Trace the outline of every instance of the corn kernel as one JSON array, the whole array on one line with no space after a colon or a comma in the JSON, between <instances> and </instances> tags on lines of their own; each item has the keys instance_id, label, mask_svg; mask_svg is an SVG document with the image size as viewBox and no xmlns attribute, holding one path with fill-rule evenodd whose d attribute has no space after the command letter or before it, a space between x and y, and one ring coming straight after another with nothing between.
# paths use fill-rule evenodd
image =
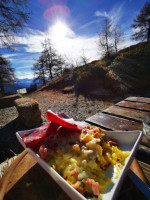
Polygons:
<instances>
[{"instance_id":1,"label":"corn kernel","mask_svg":"<svg viewBox=\"0 0 150 200\"><path fill-rule=\"evenodd\" d=\"M86 134L83 138L82 140L87 143L88 142L92 140L92 138L91 134Z\"/></svg>"},{"instance_id":2,"label":"corn kernel","mask_svg":"<svg viewBox=\"0 0 150 200\"><path fill-rule=\"evenodd\" d=\"M80 148L78 144L74 144L72 148L74 148L72 149L78 152L80 151Z\"/></svg>"}]
</instances>

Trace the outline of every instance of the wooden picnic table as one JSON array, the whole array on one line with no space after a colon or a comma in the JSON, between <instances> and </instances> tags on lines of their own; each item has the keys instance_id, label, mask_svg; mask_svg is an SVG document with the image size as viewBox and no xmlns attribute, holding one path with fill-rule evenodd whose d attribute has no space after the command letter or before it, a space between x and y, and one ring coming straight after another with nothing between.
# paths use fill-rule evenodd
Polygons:
<instances>
[{"instance_id":1,"label":"wooden picnic table","mask_svg":"<svg viewBox=\"0 0 150 200\"><path fill-rule=\"evenodd\" d=\"M25 151L20 155L22 158L17 166L13 172L7 184L6 190L7 194L5 195L4 200L9 200L13 199L20 200L31 199L42 200L42 199L46 200L50 199L65 200L70 199L62 190L52 179L36 162L29 153ZM100 126L104 130L125 131L138 130L142 130L142 120L149 116L150 116L150 98L138 97L129 97L124 100L108 108L101 112L95 114L95 115L88 118L84 121ZM119 194L118 199L147 199L140 190L134 183L129 172L125 179ZM145 184L149 184L150 178L150 165L144 161L140 159L134 160L130 168ZM140 150L143 149L143 153L141 157L146 157L147 155L144 151L148 152L150 149L150 141L143 135L141 143L139 149L139 156L140 154ZM138 157L138 151L137 153L137 159Z\"/></svg>"},{"instance_id":2,"label":"wooden picnic table","mask_svg":"<svg viewBox=\"0 0 150 200\"><path fill-rule=\"evenodd\" d=\"M98 125L105 130L121 131L142 130L143 127L142 122L146 117L150 116L150 98L138 97L129 97L124 100L108 108L103 111L92 116L86 120L87 122L92 123ZM150 165L141 161L139 161L139 165L140 164L145 175L149 182L150 180ZM140 144L141 152L143 148L144 149L150 152L150 140L148 140L143 134L142 140Z\"/></svg>"}]
</instances>

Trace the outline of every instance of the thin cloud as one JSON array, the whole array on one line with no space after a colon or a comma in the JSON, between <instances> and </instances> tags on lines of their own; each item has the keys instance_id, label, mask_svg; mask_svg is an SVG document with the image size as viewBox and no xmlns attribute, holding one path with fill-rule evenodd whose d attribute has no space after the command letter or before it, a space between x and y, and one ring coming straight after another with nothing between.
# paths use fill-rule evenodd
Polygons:
<instances>
[{"instance_id":1,"label":"thin cloud","mask_svg":"<svg viewBox=\"0 0 150 200\"><path fill-rule=\"evenodd\" d=\"M24 65L17 68L20 70L21 69L31 69L32 67L32 65Z\"/></svg>"},{"instance_id":2,"label":"thin cloud","mask_svg":"<svg viewBox=\"0 0 150 200\"><path fill-rule=\"evenodd\" d=\"M102 12L100 11L96 11L95 14L95 16L100 17L109 17L109 15L106 11Z\"/></svg>"},{"instance_id":3,"label":"thin cloud","mask_svg":"<svg viewBox=\"0 0 150 200\"><path fill-rule=\"evenodd\" d=\"M96 17L105 17L109 18L112 22L112 26L116 26L119 22L122 17L124 12L123 10L124 6L124 2L122 3L118 6L114 6L111 10L110 12L102 11L104 12L100 11L96 11L95 14Z\"/></svg>"},{"instance_id":4,"label":"thin cloud","mask_svg":"<svg viewBox=\"0 0 150 200\"><path fill-rule=\"evenodd\" d=\"M6 58L10 58L23 55L24 54L17 53L13 53L15 54L4 54L2 55Z\"/></svg>"},{"instance_id":5,"label":"thin cloud","mask_svg":"<svg viewBox=\"0 0 150 200\"><path fill-rule=\"evenodd\" d=\"M81 30L86 28L94 24L100 23L101 19L98 18L98 19L93 20L79 27L78 30Z\"/></svg>"},{"instance_id":6,"label":"thin cloud","mask_svg":"<svg viewBox=\"0 0 150 200\"><path fill-rule=\"evenodd\" d=\"M122 17L124 12L123 7L124 9L124 2L118 6L114 6L111 11L109 15L111 20L112 21L114 26L116 26L119 22Z\"/></svg>"}]
</instances>

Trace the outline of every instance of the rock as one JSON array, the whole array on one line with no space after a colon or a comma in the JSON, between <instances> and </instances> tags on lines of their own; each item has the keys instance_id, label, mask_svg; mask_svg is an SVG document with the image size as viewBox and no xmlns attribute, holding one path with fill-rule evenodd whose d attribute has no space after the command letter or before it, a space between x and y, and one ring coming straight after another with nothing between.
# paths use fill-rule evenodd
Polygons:
<instances>
[{"instance_id":1,"label":"rock","mask_svg":"<svg viewBox=\"0 0 150 200\"><path fill-rule=\"evenodd\" d=\"M22 121L26 127L35 127L39 125L43 122L43 119L41 115L41 111L39 107L39 103L36 101L32 99L28 98L23 98L15 100L15 105L17 110L19 114L19 117Z\"/></svg>"},{"instance_id":2,"label":"rock","mask_svg":"<svg viewBox=\"0 0 150 200\"><path fill-rule=\"evenodd\" d=\"M14 106L14 101L17 99L22 98L22 95L20 94L14 94L16 95L12 95L3 97L0 98L0 109L3 108L11 107Z\"/></svg>"}]
</instances>

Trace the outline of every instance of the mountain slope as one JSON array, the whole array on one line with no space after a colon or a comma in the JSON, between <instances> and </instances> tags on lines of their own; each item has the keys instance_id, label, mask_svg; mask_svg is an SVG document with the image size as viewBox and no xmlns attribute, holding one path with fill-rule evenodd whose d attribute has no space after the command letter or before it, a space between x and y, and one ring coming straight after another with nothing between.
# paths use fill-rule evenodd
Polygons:
<instances>
[{"instance_id":1,"label":"mountain slope","mask_svg":"<svg viewBox=\"0 0 150 200\"><path fill-rule=\"evenodd\" d=\"M150 78L150 40L149 42L145 42L134 45L129 47L122 50L116 55L113 58L98 60L76 68L72 70L68 69L64 71L63 75L62 75L56 79L42 87L41 90L57 89L63 91L67 88L70 88L70 91L74 90L77 93L88 93L93 90L98 89L104 89L109 90L117 94L122 95L129 92L135 93L142 94L149 91L150 85L149 76Z\"/></svg>"}]
</instances>

